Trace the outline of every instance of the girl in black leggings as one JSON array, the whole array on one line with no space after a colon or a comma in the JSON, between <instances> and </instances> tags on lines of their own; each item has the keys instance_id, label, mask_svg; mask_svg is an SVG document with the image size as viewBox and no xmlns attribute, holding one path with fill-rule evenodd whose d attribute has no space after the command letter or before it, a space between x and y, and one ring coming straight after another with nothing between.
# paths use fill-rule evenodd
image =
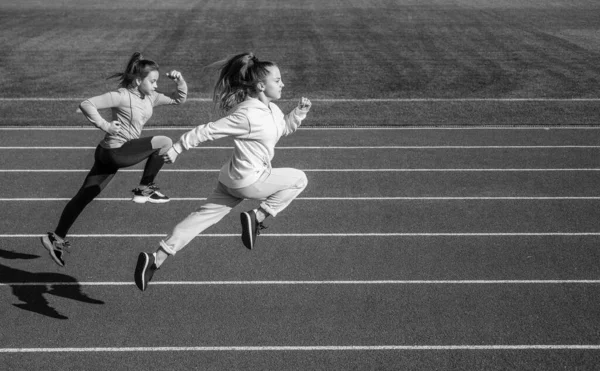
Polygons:
<instances>
[{"instance_id":1,"label":"girl in black leggings","mask_svg":"<svg viewBox=\"0 0 600 371\"><path fill-rule=\"evenodd\" d=\"M153 112L153 107L164 105L177 105L185 102L187 95L187 86L180 72L173 70L166 75L177 84L176 90L167 96L157 91L157 82L159 77L158 64L153 61L145 59L137 51L131 57L124 72L108 77L119 79L119 88L115 91L110 92L86 100L80 104L81 111L88 120L107 134L97 147L94 156L95 162L76 195L68 202L63 211L58 224L54 232L49 232L41 238L41 242L57 265L64 266L64 249L70 245L65 239L70 228L83 210L108 184L120 168L128 167L139 163L147 159L139 186L133 190L133 201L137 203L166 203L170 199L162 194L154 183L154 179L164 164L163 156L172 145L171 139L165 136L157 136L140 138L141 131ZM104 119L97 110L111 108L112 117L110 122Z\"/></svg>"}]
</instances>

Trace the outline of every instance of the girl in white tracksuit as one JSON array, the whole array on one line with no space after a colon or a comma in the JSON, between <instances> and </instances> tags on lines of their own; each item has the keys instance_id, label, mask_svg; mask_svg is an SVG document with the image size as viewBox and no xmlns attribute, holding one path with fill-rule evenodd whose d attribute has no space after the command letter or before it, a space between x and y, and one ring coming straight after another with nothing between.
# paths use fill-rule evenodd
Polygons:
<instances>
[{"instance_id":1,"label":"girl in white tracksuit","mask_svg":"<svg viewBox=\"0 0 600 371\"><path fill-rule=\"evenodd\" d=\"M166 162L173 163L181 153L202 143L229 136L234 138L234 150L229 161L221 168L216 189L198 209L176 225L171 234L159 243L160 247L155 253L140 252L134 276L138 289L145 290L154 273L168 256L174 255L200 233L220 220L245 199L263 200L258 208L240 214L242 229L242 240L247 249L252 249L263 225L263 220L269 216L275 216L305 189L308 181L303 171L290 168L271 168L271 161L274 155L274 148L280 137L293 133L300 125L312 105L308 99L302 98L296 108L286 115L271 101L281 99L281 91L284 86L278 67L273 62L259 61L251 52L234 56L223 65L214 93L214 99L222 111L231 113L217 121L199 126L183 135L164 156Z\"/></svg>"}]
</instances>

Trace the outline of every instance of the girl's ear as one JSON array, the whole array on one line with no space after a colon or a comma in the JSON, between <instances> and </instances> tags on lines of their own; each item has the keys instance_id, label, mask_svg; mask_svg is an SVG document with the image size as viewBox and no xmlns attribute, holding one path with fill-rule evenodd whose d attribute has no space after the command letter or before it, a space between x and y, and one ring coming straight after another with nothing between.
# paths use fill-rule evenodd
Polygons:
<instances>
[{"instance_id":1,"label":"girl's ear","mask_svg":"<svg viewBox=\"0 0 600 371\"><path fill-rule=\"evenodd\" d=\"M141 85L141 79L136 77L135 80L136 87Z\"/></svg>"},{"instance_id":2,"label":"girl's ear","mask_svg":"<svg viewBox=\"0 0 600 371\"><path fill-rule=\"evenodd\" d=\"M262 82L258 82L257 86L257 90L260 92L263 92L265 89L265 84Z\"/></svg>"}]
</instances>

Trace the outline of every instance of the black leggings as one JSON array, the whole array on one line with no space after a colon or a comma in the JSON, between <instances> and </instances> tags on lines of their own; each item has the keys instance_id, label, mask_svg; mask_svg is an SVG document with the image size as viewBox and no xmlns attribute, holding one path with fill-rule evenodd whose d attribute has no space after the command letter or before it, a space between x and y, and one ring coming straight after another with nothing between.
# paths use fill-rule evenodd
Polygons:
<instances>
[{"instance_id":1,"label":"black leggings","mask_svg":"<svg viewBox=\"0 0 600 371\"><path fill-rule=\"evenodd\" d=\"M70 228L83 210L110 182L119 169L137 164L147 159L141 181L139 185L148 185L153 182L156 176L164 164L164 161L159 152L162 148L153 148L151 141L153 137L145 137L129 141L119 148L108 149L100 146L97 147L94 156L95 162L78 192L66 205L61 215L58 225L55 230L55 234L62 238L65 238Z\"/></svg>"}]
</instances>

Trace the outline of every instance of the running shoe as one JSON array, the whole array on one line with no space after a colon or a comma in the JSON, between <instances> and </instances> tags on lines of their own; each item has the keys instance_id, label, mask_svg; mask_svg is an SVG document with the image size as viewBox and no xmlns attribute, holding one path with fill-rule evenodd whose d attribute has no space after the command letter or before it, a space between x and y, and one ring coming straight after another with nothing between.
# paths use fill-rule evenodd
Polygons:
<instances>
[{"instance_id":1,"label":"running shoe","mask_svg":"<svg viewBox=\"0 0 600 371\"><path fill-rule=\"evenodd\" d=\"M251 249L254 247L257 236L260 235L260 231L267 228L262 223L256 220L256 214L253 209L252 211L247 211L240 214L241 223L242 227L242 233L241 237L243 243L246 248Z\"/></svg>"},{"instance_id":2,"label":"running shoe","mask_svg":"<svg viewBox=\"0 0 600 371\"><path fill-rule=\"evenodd\" d=\"M155 272L158 268L155 263L155 258L153 254L143 252L139 254L138 259L135 270L134 277L135 282L137 286L141 291L145 291Z\"/></svg>"},{"instance_id":3,"label":"running shoe","mask_svg":"<svg viewBox=\"0 0 600 371\"><path fill-rule=\"evenodd\" d=\"M159 187L157 187L154 183L150 183L145 189L136 188L132 190L133 194L132 201L136 203L142 204L147 202L154 203L165 203L170 201L170 199L159 191Z\"/></svg>"},{"instance_id":4,"label":"running shoe","mask_svg":"<svg viewBox=\"0 0 600 371\"><path fill-rule=\"evenodd\" d=\"M65 249L67 249L71 246L69 242L61 238L52 232L48 232L47 234L41 237L41 242L44 247L49 253L52 259L61 267L65 266L64 255Z\"/></svg>"}]
</instances>

